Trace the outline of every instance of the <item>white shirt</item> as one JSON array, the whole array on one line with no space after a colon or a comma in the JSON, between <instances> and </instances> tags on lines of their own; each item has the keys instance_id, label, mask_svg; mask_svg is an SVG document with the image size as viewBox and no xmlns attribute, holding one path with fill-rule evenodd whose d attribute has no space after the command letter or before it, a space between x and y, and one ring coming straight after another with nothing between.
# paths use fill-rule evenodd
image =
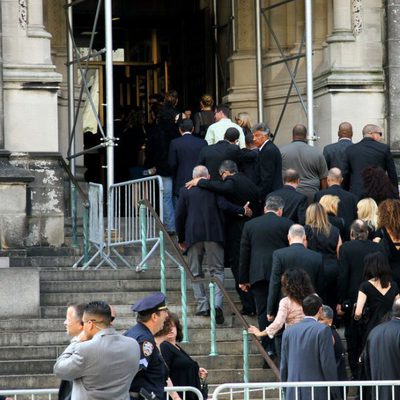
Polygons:
<instances>
[{"instance_id":1,"label":"white shirt","mask_svg":"<svg viewBox=\"0 0 400 400\"><path fill-rule=\"evenodd\" d=\"M239 130L239 147L244 149L245 145L245 139L243 131L241 127L233 122L228 118L222 118L222 119L209 126L206 134L205 139L208 143L210 145L217 143L219 141L224 139L224 136L227 129L233 127Z\"/></svg>"}]
</instances>

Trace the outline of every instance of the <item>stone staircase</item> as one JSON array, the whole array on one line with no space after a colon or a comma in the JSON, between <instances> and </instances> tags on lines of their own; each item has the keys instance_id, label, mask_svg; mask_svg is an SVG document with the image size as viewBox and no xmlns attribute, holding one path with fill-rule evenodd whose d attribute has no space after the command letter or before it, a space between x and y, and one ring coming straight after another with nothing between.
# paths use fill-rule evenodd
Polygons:
<instances>
[{"instance_id":1,"label":"stone staircase","mask_svg":"<svg viewBox=\"0 0 400 400\"><path fill-rule=\"evenodd\" d=\"M68 247L56 249L50 248L36 248L3 253L10 256L10 267L38 267L40 272L41 305L39 318L13 319L0 319L0 389L46 388L57 388L60 380L51 373L55 360L68 344L68 339L63 324L67 302L85 302L93 300L104 300L115 306L117 315L114 325L121 332L136 323L129 306L144 295L160 290L159 258L155 255L150 261L148 271L137 273L121 266L117 271L103 267L98 270L74 270L70 267L78 257L79 250ZM195 305L188 281L188 311L189 343L182 346L203 366L209 370L210 393L217 384L232 382L243 382L242 327L226 305L225 310L225 324L217 327L217 344L218 356L209 356L210 344L209 318L194 316ZM169 309L181 314L179 270L171 263L167 263L167 296ZM249 360L251 382L276 381L271 369L262 369L263 361L254 345L250 345L251 353ZM238 296L234 290L234 282L230 271L226 270L226 279L225 286L236 302ZM128 259L133 263L138 263L140 258L137 248L130 249ZM257 323L253 318L250 323Z\"/></svg>"}]
</instances>

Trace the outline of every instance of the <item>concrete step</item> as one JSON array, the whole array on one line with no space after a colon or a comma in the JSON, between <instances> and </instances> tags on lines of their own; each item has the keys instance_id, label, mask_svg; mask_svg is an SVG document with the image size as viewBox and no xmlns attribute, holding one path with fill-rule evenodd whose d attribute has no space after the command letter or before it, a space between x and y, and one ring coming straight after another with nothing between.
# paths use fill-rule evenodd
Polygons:
<instances>
[{"instance_id":1,"label":"concrete step","mask_svg":"<svg viewBox=\"0 0 400 400\"><path fill-rule=\"evenodd\" d=\"M35 331L42 332L65 331L64 322L65 318L61 319L50 318L44 319L31 319L25 318L27 319L9 319L1 320L0 332L28 332ZM210 325L210 319L205 317L197 316L189 313L187 320L189 329L196 329L200 328L207 329ZM132 315L128 316L120 316L118 314L112 325L118 330L125 330L134 324L136 319ZM229 312L225 317L225 326L233 326L240 327L238 320L233 317Z\"/></svg>"},{"instance_id":2,"label":"concrete step","mask_svg":"<svg viewBox=\"0 0 400 400\"><path fill-rule=\"evenodd\" d=\"M1 361L0 364L0 375L37 374L43 374L52 373L56 357L50 357L52 358L32 359ZM196 359L199 363L199 365L205 368L209 371L217 371L221 369L235 370L236 369L241 370L243 367L243 359L240 355L232 356L215 356L214 357L206 356L196 357ZM260 356L253 355L249 357L249 364L250 368L256 368L260 369L262 366L262 360Z\"/></svg>"},{"instance_id":3,"label":"concrete step","mask_svg":"<svg viewBox=\"0 0 400 400\"><path fill-rule=\"evenodd\" d=\"M97 292L112 292L110 291L127 292L156 291L160 290L160 278L156 279L137 279L133 280L129 279L121 280L101 280L63 281L41 281L40 286L41 293L75 293L82 292L86 293ZM181 287L181 283L180 279L169 278L166 281L167 290L171 290L180 291ZM227 289L235 289L235 283L233 279L225 279L224 286ZM190 281L187 281L187 287L190 287Z\"/></svg>"},{"instance_id":4,"label":"concrete step","mask_svg":"<svg viewBox=\"0 0 400 400\"><path fill-rule=\"evenodd\" d=\"M26 374L22 375L6 375L0 376L0 386L3 390L16 388L21 389L29 388L39 389L58 388L60 384L60 380L56 376L52 374Z\"/></svg>"},{"instance_id":5,"label":"concrete step","mask_svg":"<svg viewBox=\"0 0 400 400\"><path fill-rule=\"evenodd\" d=\"M65 331L57 331L49 332L0 332L0 346L30 346L34 345L41 346L67 345L69 341ZM216 332L217 342L230 341L242 341L242 329L238 327L232 327L218 326ZM203 342L209 344L209 329L201 328L195 328L193 329L189 328L189 336L191 343L196 342ZM241 347L241 342L237 344Z\"/></svg>"},{"instance_id":6,"label":"concrete step","mask_svg":"<svg viewBox=\"0 0 400 400\"><path fill-rule=\"evenodd\" d=\"M0 362L16 360L31 360L56 359L64 350L66 346L62 344L63 345L35 346L14 346L0 347ZM190 343L181 343L181 347L194 358L200 360L200 364L203 362L201 357L207 358L210 351L210 342L198 343L200 342L192 342ZM224 342L218 342L217 349L219 355L229 355L230 357L239 356L240 360L242 357L242 347L239 343L239 341L228 341ZM255 345L251 343L250 350L250 354L261 358Z\"/></svg>"},{"instance_id":7,"label":"concrete step","mask_svg":"<svg viewBox=\"0 0 400 400\"><path fill-rule=\"evenodd\" d=\"M42 293L40 297L40 302L42 306L60 306L65 305L71 302L88 302L98 300L102 300L114 305L120 305L133 304L142 297L150 294L154 292L154 290L146 291L135 292L95 292L85 293L81 292L77 293ZM181 294L177 291L169 291L167 294L167 303L172 304L180 304ZM194 302L194 299L192 290L188 290L187 295L188 302ZM237 296L236 292L228 289L228 293L233 299ZM156 290L160 290L159 285Z\"/></svg>"}]
</instances>

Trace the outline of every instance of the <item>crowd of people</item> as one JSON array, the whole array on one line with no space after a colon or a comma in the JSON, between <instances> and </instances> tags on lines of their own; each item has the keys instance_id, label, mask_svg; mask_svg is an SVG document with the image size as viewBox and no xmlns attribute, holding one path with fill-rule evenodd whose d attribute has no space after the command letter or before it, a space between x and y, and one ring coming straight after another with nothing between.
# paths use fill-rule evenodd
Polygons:
<instances>
[{"instance_id":1,"label":"crowd of people","mask_svg":"<svg viewBox=\"0 0 400 400\"><path fill-rule=\"evenodd\" d=\"M279 148L274 143L274 135L265 123L251 124L248 113L239 113L235 123L228 117L228 109L223 105L214 106L214 123L212 123L212 102L210 96L202 96L202 110L194 117L196 128L190 119L177 116L175 127L180 133L164 149L168 156L174 200L169 202L174 219L167 218L164 222L170 234L177 233L179 246L186 255L194 277L203 277L202 259L206 253L210 274L224 283L224 268L231 268L245 315L257 315L258 327L251 327L250 332L260 336L267 353L279 363L284 347L281 328L296 325L304 316L302 308L311 291L319 296L333 322L344 326L352 378L364 377L359 361L370 332L387 316L398 296L400 280L400 205L396 168L389 147L382 142L383 131L378 125L366 124L362 131L363 139L357 143L352 142L352 125L348 122L340 123L338 131L338 142L328 145L321 151L307 143L307 128L300 123L293 127L291 142ZM195 283L193 287L197 305L196 315L210 316L209 301L202 283ZM218 325L224 322L222 292L217 290L215 302ZM298 280L302 281L302 288L298 288ZM304 280L303 272L309 276Z\"/></svg>"},{"instance_id":2,"label":"crowd of people","mask_svg":"<svg viewBox=\"0 0 400 400\"><path fill-rule=\"evenodd\" d=\"M388 325L381 325L393 309L393 321L387 323L394 327L400 314L399 288L400 282L400 203L395 165L388 146L382 142L383 130L371 123L362 128L363 139L358 143L352 143L352 125L346 121L339 125L338 142L326 146L322 152L307 143L307 128L300 123L293 127L292 142L279 148L274 143L274 135L265 123L251 124L248 113L238 113L235 124L229 117L229 109L223 105L214 106L212 97L206 94L201 98L199 111L191 121L189 113L179 113L177 109L178 95L171 90L162 101L154 101L151 110L154 120L147 132L147 173L161 175L163 182L164 224L170 235L175 235L194 277L204 277L203 260L206 254L209 273L223 284L226 268L231 268L242 307L241 314L257 316L258 327L250 326L249 332L259 337L268 354L280 367L282 381L309 381L346 379L343 346L334 325L343 324L347 344L347 351L352 378L389 379L399 378L395 372L385 373L384 364L375 353L374 346L386 347L375 332L387 329L395 340L397 336ZM178 345L181 335L178 317L166 311L165 298L155 297L138 302L133 309L138 315L138 323L125 334L139 343L138 349L126 340L119 344L124 355L120 361L135 358L138 364L125 377L131 398L138 398L142 387L162 400L165 381L175 385L185 382L199 388L207 373ZM77 333L83 342L98 336L98 341L115 340L109 319L100 306L87 305L81 318L83 333ZM81 360L90 355L90 345L81 344L75 360L76 344L72 343L56 362L55 371L61 378L74 382L73 391L86 390L87 386L77 379L74 368L89 367ZM202 282L193 282L197 316L210 317L210 301ZM223 293L217 285L214 304L217 324L224 324ZM92 368L107 371L111 366L101 366L101 359ZM327 389L315 392L315 398L324 398ZM178 400L182 394L174 392L173 399ZM289 390L286 398L295 398ZM96 379L106 380L99 374Z\"/></svg>"}]
</instances>

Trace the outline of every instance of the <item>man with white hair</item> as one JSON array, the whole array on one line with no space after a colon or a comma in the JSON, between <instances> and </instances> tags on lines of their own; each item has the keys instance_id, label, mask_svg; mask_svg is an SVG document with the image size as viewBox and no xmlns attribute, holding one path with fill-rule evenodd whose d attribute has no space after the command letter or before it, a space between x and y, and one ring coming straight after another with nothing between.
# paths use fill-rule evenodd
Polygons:
<instances>
[{"instance_id":1,"label":"man with white hair","mask_svg":"<svg viewBox=\"0 0 400 400\"><path fill-rule=\"evenodd\" d=\"M211 191L197 187L188 188L183 187L180 192L179 198L176 209L176 225L179 245L182 251L187 251L189 266L194 276L203 278L202 262L205 252L207 256L208 264L211 276L217 278L223 285L224 279L224 250L223 245L225 240L223 211L230 212L235 215L244 215L248 213L247 206L241 207L228 202L225 198ZM209 301L203 283L193 283L192 286L197 304L197 311L195 315L208 316L210 312ZM224 318L222 309L223 297L222 292L217 285L215 295L216 324L223 324ZM193 169L193 178L210 178L208 170L205 166L199 165Z\"/></svg>"}]
</instances>

